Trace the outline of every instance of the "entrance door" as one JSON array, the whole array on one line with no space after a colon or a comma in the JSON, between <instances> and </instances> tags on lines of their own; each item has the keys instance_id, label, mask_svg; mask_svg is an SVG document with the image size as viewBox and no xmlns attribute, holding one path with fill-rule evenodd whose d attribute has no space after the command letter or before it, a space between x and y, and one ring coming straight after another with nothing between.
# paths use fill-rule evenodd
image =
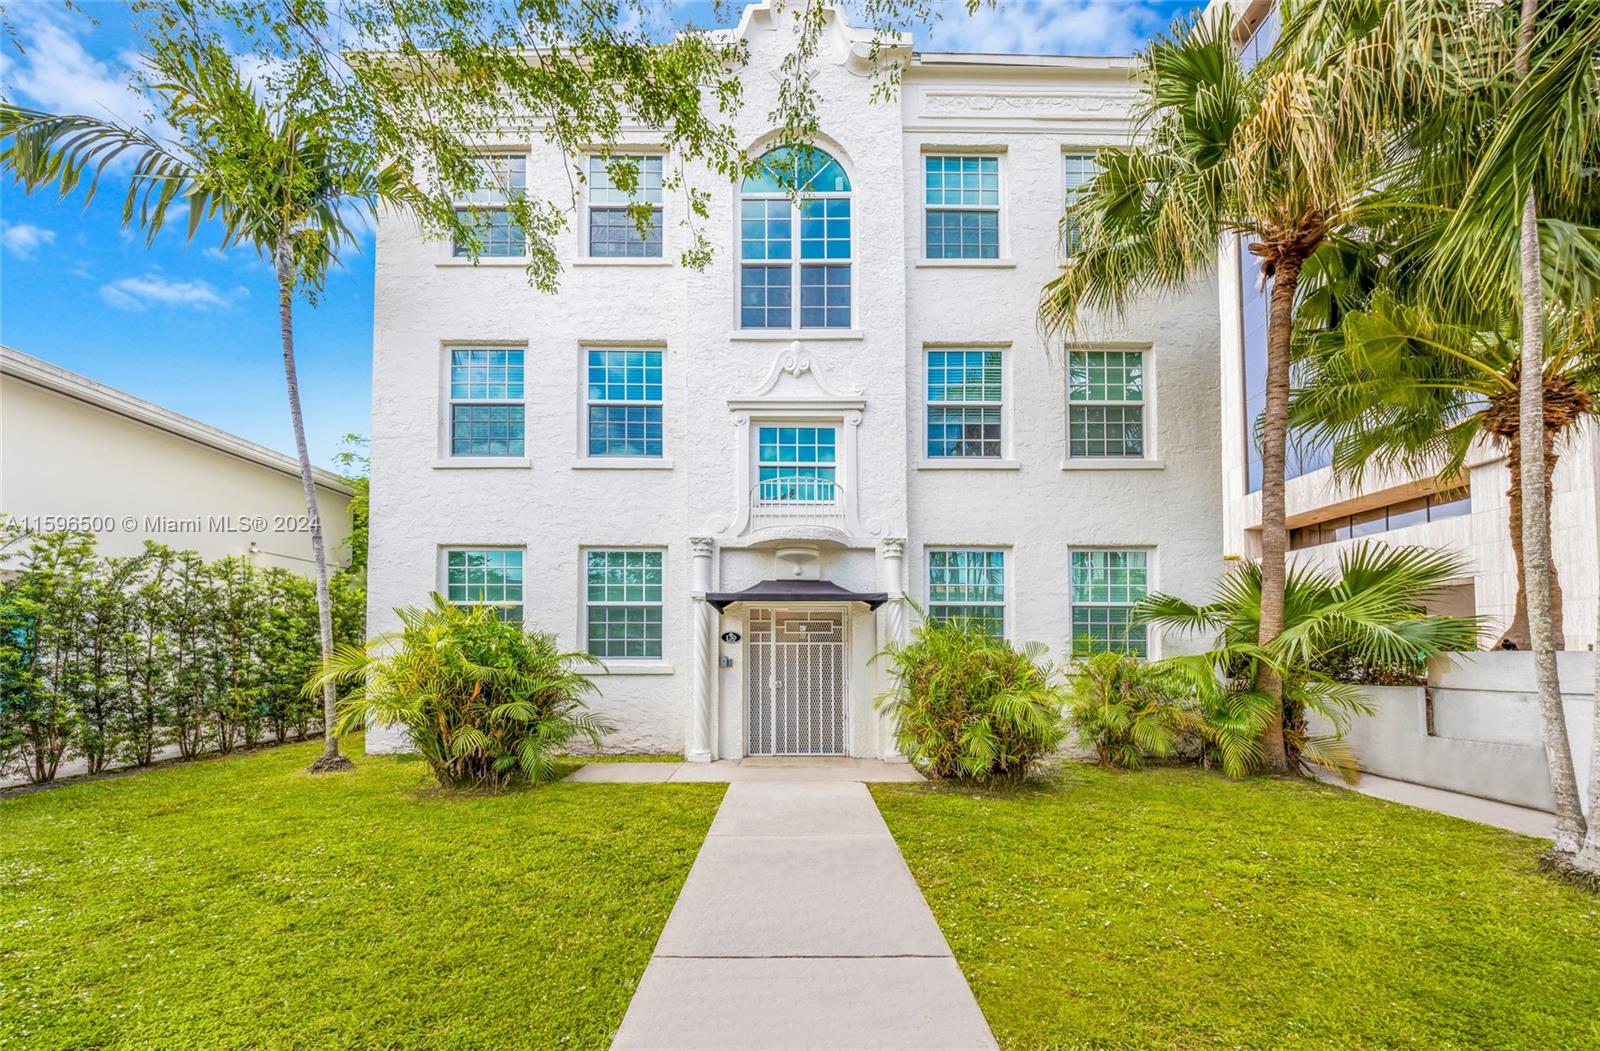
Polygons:
<instances>
[{"instance_id":1,"label":"entrance door","mask_svg":"<svg viewBox=\"0 0 1600 1051\"><path fill-rule=\"evenodd\" d=\"M825 610L755 608L750 611L747 627L749 637L747 707L747 752L753 755L841 755L846 753L845 712L845 612L838 610Z\"/></svg>"}]
</instances>

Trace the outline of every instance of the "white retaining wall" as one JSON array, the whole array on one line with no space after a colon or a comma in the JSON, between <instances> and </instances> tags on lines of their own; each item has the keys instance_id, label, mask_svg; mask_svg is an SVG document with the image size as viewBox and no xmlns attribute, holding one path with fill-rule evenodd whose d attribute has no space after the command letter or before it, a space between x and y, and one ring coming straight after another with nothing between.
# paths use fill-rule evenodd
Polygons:
<instances>
[{"instance_id":1,"label":"white retaining wall","mask_svg":"<svg viewBox=\"0 0 1600 1051\"><path fill-rule=\"evenodd\" d=\"M1546 811L1554 809L1544 749L1540 743L1532 653L1495 651L1438 658L1430 664L1429 687L1369 687L1366 691L1375 711L1371 716L1357 718L1348 736L1363 772ZM1586 801L1594 739L1594 655L1587 652L1564 652L1557 655L1568 734L1581 791ZM1433 727L1428 729L1427 694L1432 693Z\"/></svg>"}]
</instances>

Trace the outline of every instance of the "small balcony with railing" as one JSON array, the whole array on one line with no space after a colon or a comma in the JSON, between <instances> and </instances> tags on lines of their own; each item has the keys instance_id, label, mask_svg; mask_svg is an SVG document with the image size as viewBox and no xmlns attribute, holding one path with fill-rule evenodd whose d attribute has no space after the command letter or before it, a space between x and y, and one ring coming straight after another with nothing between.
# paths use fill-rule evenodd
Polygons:
<instances>
[{"instance_id":1,"label":"small balcony with railing","mask_svg":"<svg viewBox=\"0 0 1600 1051\"><path fill-rule=\"evenodd\" d=\"M812 530L846 530L847 511L844 487L830 473L821 477L821 472L776 474L759 480L751 489L749 526L752 533L769 531L800 535Z\"/></svg>"}]
</instances>

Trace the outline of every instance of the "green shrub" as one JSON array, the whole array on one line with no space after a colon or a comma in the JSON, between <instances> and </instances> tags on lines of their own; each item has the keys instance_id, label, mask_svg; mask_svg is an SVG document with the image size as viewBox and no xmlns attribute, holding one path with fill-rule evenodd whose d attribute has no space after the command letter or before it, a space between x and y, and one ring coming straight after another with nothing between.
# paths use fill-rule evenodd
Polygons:
<instances>
[{"instance_id":1,"label":"green shrub","mask_svg":"<svg viewBox=\"0 0 1600 1051\"><path fill-rule=\"evenodd\" d=\"M309 697L329 681L351 688L340 704L339 729L342 734L362 725L397 724L404 728L442 786L499 788L520 776L537 783L554 777L553 757L576 737L587 737L596 748L612 727L586 710L582 697L594 687L578 668L597 662L586 654L560 651L552 634L526 631L518 624L502 621L490 607L458 608L435 595L430 609L399 608L402 629L374 637L366 646L341 646L304 690Z\"/></svg>"},{"instance_id":2,"label":"green shrub","mask_svg":"<svg viewBox=\"0 0 1600 1051\"><path fill-rule=\"evenodd\" d=\"M1035 762L1055 751L1067 732L1062 716L1064 697L1061 687L1051 681L1052 669L1039 659L1043 648L1033 644L1021 650L962 622L922 622L907 645L889 647L877 656L891 662L896 688L878 698L876 705L896 719L898 747L927 775L938 778L1021 778Z\"/></svg>"},{"instance_id":3,"label":"green shrub","mask_svg":"<svg viewBox=\"0 0 1600 1051\"><path fill-rule=\"evenodd\" d=\"M1133 654L1102 651L1077 660L1069 667L1067 717L1081 745L1094 750L1103 766L1134 770L1144 765L1147 758L1164 758L1171 754L1184 732L1197 728L1198 716L1181 702L1181 693L1161 666L1145 662Z\"/></svg>"}]
</instances>

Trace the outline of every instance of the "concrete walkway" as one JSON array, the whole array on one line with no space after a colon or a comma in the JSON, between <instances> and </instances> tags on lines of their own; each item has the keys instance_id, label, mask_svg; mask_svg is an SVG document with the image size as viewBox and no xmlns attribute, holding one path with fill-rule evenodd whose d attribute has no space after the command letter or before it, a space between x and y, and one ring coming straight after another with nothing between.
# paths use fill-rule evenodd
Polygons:
<instances>
[{"instance_id":1,"label":"concrete walkway","mask_svg":"<svg viewBox=\"0 0 1600 1051\"><path fill-rule=\"evenodd\" d=\"M826 766L780 767L732 764L735 775L612 1045L617 1049L818 1048L987 1049L997 1047L977 1004L860 776L874 771L839 765L825 778Z\"/></svg>"},{"instance_id":2,"label":"concrete walkway","mask_svg":"<svg viewBox=\"0 0 1600 1051\"><path fill-rule=\"evenodd\" d=\"M1526 835L1553 840L1555 833L1555 816L1548 812L1364 773L1356 785L1348 785L1331 772L1318 768L1316 776L1324 782L1372 796L1493 826Z\"/></svg>"}]
</instances>

